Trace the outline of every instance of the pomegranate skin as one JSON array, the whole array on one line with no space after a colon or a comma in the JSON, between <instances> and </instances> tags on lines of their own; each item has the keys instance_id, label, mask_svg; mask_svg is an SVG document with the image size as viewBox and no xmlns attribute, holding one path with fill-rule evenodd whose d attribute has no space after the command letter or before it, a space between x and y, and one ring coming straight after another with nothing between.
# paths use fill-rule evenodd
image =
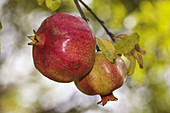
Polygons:
<instances>
[{"instance_id":1,"label":"pomegranate skin","mask_svg":"<svg viewBox=\"0 0 170 113\"><path fill-rule=\"evenodd\" d=\"M94 95L98 94L101 96L102 100L103 101L98 102L98 104L101 103L104 105L106 104L108 100L115 101L113 100L117 100L117 99L112 93L114 90L122 86L124 82L124 78L125 78L127 73L126 66L123 60L118 56L118 58L116 59L114 64L110 63L101 51L96 53L95 61L94 65L91 71L85 76L74 81L75 83L75 84L80 91L88 95Z\"/></svg>"},{"instance_id":2,"label":"pomegranate skin","mask_svg":"<svg viewBox=\"0 0 170 113\"><path fill-rule=\"evenodd\" d=\"M38 42L38 44L33 44L33 58L35 67L45 76L52 80L59 82L70 82L78 78L83 76L89 72L93 66L94 62L96 41L95 37L93 33L86 22L81 18L67 13L58 13L45 19L41 25L36 33L35 32Z\"/></svg>"}]
</instances>

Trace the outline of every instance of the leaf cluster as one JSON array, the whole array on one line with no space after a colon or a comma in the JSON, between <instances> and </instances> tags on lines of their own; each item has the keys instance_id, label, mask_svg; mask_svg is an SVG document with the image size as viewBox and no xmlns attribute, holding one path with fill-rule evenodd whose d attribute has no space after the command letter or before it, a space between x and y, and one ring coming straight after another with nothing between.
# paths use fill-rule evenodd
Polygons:
<instances>
[{"instance_id":1,"label":"leaf cluster","mask_svg":"<svg viewBox=\"0 0 170 113\"><path fill-rule=\"evenodd\" d=\"M145 55L145 51L139 47L139 43L138 45L140 39L139 35L136 33L134 33L129 35L123 34L119 34L121 35L114 36L114 39L117 39L117 43L116 41L113 45L108 39L104 38L97 38L97 42L100 50L104 53L107 59L112 63L114 63L114 59L115 60L117 55L121 55L123 54L130 62L130 64L128 68L128 75L132 75L134 72L136 65L136 60L137 60L140 66L140 68L143 68L143 60L142 55Z\"/></svg>"}]
</instances>

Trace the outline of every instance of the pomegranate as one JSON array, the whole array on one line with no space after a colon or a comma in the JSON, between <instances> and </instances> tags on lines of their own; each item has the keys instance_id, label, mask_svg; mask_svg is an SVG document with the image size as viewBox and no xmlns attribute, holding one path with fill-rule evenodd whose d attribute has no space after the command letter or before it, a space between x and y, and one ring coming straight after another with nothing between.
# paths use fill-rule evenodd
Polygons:
<instances>
[{"instance_id":1,"label":"pomegranate","mask_svg":"<svg viewBox=\"0 0 170 113\"><path fill-rule=\"evenodd\" d=\"M83 76L89 72L93 66L95 57L95 52L96 40L94 35L92 31L89 27L87 23L80 17L74 16L70 14L66 13L59 13L54 15L53 15L44 20L43 22L37 31L37 32L34 31L35 36L29 36L29 37L33 42L29 43L29 45L33 45L33 59L35 67L45 76L55 81L60 82L70 82L78 78Z\"/></svg>"},{"instance_id":2,"label":"pomegranate","mask_svg":"<svg viewBox=\"0 0 170 113\"><path fill-rule=\"evenodd\" d=\"M114 101L118 99L111 93L114 91L114 90L122 86L124 82L124 78L125 78L127 73L126 66L123 60L118 56L113 64L109 62L102 52L97 52L95 58L95 62L93 67L91 71L85 76L74 81L75 83L75 84L80 91L88 95L94 95L98 94L100 95L102 99L98 104L102 103L103 105L104 106L109 100Z\"/></svg>"}]
</instances>

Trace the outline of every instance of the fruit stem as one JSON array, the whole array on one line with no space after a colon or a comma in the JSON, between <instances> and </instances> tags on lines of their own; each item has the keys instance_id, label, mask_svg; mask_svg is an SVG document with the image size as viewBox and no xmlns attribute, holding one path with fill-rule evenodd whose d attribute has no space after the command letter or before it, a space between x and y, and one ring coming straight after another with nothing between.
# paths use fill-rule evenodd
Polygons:
<instances>
[{"instance_id":1,"label":"fruit stem","mask_svg":"<svg viewBox=\"0 0 170 113\"><path fill-rule=\"evenodd\" d=\"M78 0L74 0L74 1L79 12L82 18L87 22L88 22L88 20L85 16L84 13L81 8L78 2Z\"/></svg>"},{"instance_id":2,"label":"fruit stem","mask_svg":"<svg viewBox=\"0 0 170 113\"><path fill-rule=\"evenodd\" d=\"M115 35L107 29L105 25L104 26L104 21L100 20L97 16L92 10L92 9L88 7L89 6L85 4L82 0L77 0L80 1L81 4L94 16L104 29L108 35L109 35L113 42L115 41L114 35L115 37Z\"/></svg>"}]
</instances>

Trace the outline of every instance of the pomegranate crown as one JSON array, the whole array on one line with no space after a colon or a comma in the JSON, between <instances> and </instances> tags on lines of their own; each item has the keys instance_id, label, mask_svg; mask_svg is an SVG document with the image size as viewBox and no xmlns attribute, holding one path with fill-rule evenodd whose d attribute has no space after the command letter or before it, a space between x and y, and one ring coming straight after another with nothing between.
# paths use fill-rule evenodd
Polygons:
<instances>
[{"instance_id":1,"label":"pomegranate crown","mask_svg":"<svg viewBox=\"0 0 170 113\"><path fill-rule=\"evenodd\" d=\"M41 43L40 40L39 36L38 36L36 31L34 29L33 31L35 36L29 36L27 37L33 41L29 43L27 44L29 45L39 45Z\"/></svg>"}]
</instances>

